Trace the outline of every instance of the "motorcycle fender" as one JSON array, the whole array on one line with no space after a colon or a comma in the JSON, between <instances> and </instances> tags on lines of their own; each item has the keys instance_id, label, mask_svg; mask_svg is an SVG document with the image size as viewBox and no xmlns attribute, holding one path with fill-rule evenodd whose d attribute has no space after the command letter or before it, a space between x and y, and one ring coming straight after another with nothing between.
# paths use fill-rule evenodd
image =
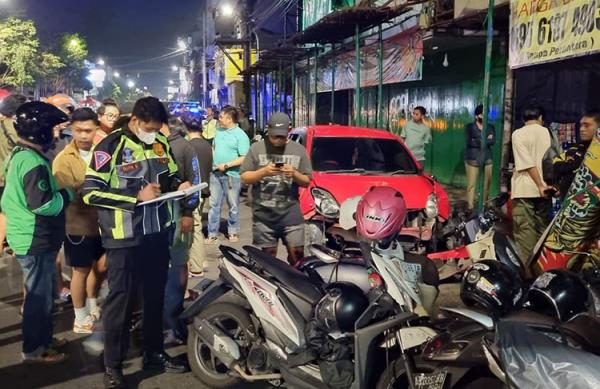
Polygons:
<instances>
[{"instance_id":1,"label":"motorcycle fender","mask_svg":"<svg viewBox=\"0 0 600 389\"><path fill-rule=\"evenodd\" d=\"M427 258L434 260L447 260L454 259L469 258L469 252L467 246L463 246L450 250L427 254Z\"/></svg>"},{"instance_id":2,"label":"motorcycle fender","mask_svg":"<svg viewBox=\"0 0 600 389\"><path fill-rule=\"evenodd\" d=\"M456 314L474 321L480 324L484 327L489 330L494 330L494 323L493 318L489 316L479 312L469 309L465 308L461 308L441 307L442 310L454 313Z\"/></svg>"},{"instance_id":3,"label":"motorcycle fender","mask_svg":"<svg viewBox=\"0 0 600 389\"><path fill-rule=\"evenodd\" d=\"M215 300L231 290L232 289L231 285L227 284L220 278L211 283L197 299L184 310L180 316L180 319L187 319L195 316L199 313Z\"/></svg>"},{"instance_id":4,"label":"motorcycle fender","mask_svg":"<svg viewBox=\"0 0 600 389\"><path fill-rule=\"evenodd\" d=\"M418 326L413 327L405 327L398 330L402 343L403 349L408 350L426 343L430 341L433 337L437 336L437 332L433 328ZM385 340L378 346L382 348L393 348L397 345L396 336L389 338L387 341Z\"/></svg>"}]
</instances>

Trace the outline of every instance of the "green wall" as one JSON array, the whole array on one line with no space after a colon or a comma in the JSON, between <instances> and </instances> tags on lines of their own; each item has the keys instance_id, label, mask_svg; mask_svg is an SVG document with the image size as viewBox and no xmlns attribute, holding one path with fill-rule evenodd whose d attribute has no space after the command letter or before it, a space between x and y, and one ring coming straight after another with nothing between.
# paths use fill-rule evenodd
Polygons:
<instances>
[{"instance_id":1,"label":"green wall","mask_svg":"<svg viewBox=\"0 0 600 389\"><path fill-rule=\"evenodd\" d=\"M428 116L432 121L432 129L433 141L427 150L427 160L425 169L432 174L442 183L460 187L466 187L466 180L463 161L465 145L464 126L473 120L473 112L476 105L482 102L485 49L484 45L464 49L448 51L448 67L442 66L445 52L439 51L432 55L426 55L424 63L423 80L389 85L384 86L384 127L398 135L404 119L410 118L410 112L416 105L423 105L428 111ZM493 149L494 161L494 175L491 192L496 193L499 189L499 177L502 143L504 89L506 65L506 56L499 51L496 43L494 50L490 90L490 110L491 122L496 130L496 142ZM377 88L367 88L362 91L361 125L376 128Z\"/></svg>"}]
</instances>

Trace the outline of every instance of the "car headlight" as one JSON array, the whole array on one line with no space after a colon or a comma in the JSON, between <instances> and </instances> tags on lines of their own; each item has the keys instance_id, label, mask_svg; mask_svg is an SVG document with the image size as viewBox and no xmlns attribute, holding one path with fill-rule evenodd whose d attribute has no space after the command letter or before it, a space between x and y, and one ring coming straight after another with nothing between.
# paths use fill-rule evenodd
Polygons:
<instances>
[{"instance_id":1,"label":"car headlight","mask_svg":"<svg viewBox=\"0 0 600 389\"><path fill-rule=\"evenodd\" d=\"M338 218L339 216L340 207L338 203L332 195L328 192L322 189L316 187L311 189L311 194L314 200L317 212L326 217L331 218Z\"/></svg>"},{"instance_id":2,"label":"car headlight","mask_svg":"<svg viewBox=\"0 0 600 389\"><path fill-rule=\"evenodd\" d=\"M434 193L432 193L428 196L424 211L427 217L427 218L431 219L437 217L438 215L438 207L437 198Z\"/></svg>"}]
</instances>

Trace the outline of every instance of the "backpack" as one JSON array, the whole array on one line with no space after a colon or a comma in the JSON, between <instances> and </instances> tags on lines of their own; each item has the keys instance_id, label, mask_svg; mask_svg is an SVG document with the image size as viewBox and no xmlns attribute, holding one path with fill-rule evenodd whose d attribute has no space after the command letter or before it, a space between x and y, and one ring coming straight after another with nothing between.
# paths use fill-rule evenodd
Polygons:
<instances>
[{"instance_id":1,"label":"backpack","mask_svg":"<svg viewBox=\"0 0 600 389\"><path fill-rule=\"evenodd\" d=\"M551 144L545 153L542 160L542 174L544 182L548 185L556 184L558 180L555 176L554 167L554 162L555 158L561 154L561 149L557 138L555 134L548 128L549 135L551 139Z\"/></svg>"}]
</instances>

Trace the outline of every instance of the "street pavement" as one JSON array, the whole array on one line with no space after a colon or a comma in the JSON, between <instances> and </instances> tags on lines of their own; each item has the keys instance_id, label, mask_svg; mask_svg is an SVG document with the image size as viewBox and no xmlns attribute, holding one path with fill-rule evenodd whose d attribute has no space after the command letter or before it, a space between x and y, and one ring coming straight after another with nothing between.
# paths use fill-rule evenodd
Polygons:
<instances>
[{"instance_id":1,"label":"street pavement","mask_svg":"<svg viewBox=\"0 0 600 389\"><path fill-rule=\"evenodd\" d=\"M60 303L54 315L55 323L54 331L56 337L65 338L70 341L65 350L70 356L68 361L59 365L49 366L34 366L22 364L20 354L22 341L20 308L22 303L22 274L18 263L7 254L0 258L0 387L10 389L59 388L63 389L102 388L102 367L100 355L102 348L102 335L98 333L91 335L81 335L72 333L73 311L71 304ZM128 358L124 366L124 373L131 387L147 389L162 388L184 389L191 388L207 388L190 373L182 374L157 374L142 371L141 350L141 334L134 332ZM231 245L238 248L251 243L251 211L243 197L241 208L241 241ZM459 305L458 284L441 285L440 304L450 306ZM218 246L206 246L208 260L205 265L205 276L214 280L218 275L217 263L218 253ZM186 355L186 345L167 349L171 356ZM464 198L464 191L448 191L451 199ZM268 385L254 385L244 384L243 388L266 388ZM285 258L285 251L280 247L278 257ZM193 287L199 280L190 280L189 287ZM221 236L221 243L229 243ZM66 268L62 271L68 274L70 269Z\"/></svg>"}]
</instances>

